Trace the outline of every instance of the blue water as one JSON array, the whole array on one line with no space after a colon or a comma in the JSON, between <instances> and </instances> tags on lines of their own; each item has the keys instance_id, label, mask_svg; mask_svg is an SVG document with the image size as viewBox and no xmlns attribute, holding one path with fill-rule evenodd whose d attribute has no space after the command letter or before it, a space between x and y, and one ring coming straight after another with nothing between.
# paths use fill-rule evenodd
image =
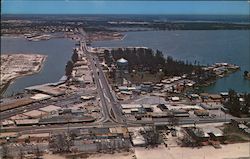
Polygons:
<instances>
[{"instance_id":1,"label":"blue water","mask_svg":"<svg viewBox=\"0 0 250 159\"><path fill-rule=\"evenodd\" d=\"M250 81L246 80L242 77L244 70L250 70L250 30L230 30L204 31L196 31L184 30L182 31L154 31L132 32L128 32L126 38L121 41L106 41L94 42L93 46L121 47L124 46L144 46L163 51L165 55L170 55L177 59L192 61L196 60L205 65L217 62L225 62L237 64L241 67L241 70L227 77L220 79L214 84L208 87L204 88L205 91L214 92L226 91L231 88L236 90L239 92L250 92ZM64 73L65 65L72 55L72 49L74 46L74 41L66 39L52 39L48 41L31 42L21 38L5 37L1 37L1 54L24 53L35 53L48 55L48 57L41 72L37 74L20 78L10 85L5 94L8 95L14 92L20 92L26 87L39 84L58 81Z\"/></svg>"},{"instance_id":2,"label":"blue water","mask_svg":"<svg viewBox=\"0 0 250 159\"><path fill-rule=\"evenodd\" d=\"M19 78L13 83L9 86L4 95L10 95L10 94L22 91L25 87L52 82L57 82L64 74L65 65L70 58L72 54L72 49L74 46L75 42L67 39L52 39L48 41L44 41L32 42L28 41L23 38L1 37L1 54L8 54L21 53L34 54L32 53L48 55L43 67L41 71L37 74L32 75Z\"/></svg>"},{"instance_id":3,"label":"blue water","mask_svg":"<svg viewBox=\"0 0 250 159\"><path fill-rule=\"evenodd\" d=\"M250 30L201 30L197 31L191 30L183 30L179 31L154 31L132 32L126 32L127 35L125 39L121 41L104 41L94 42L92 46L107 47L115 47L138 46L145 46L153 49L157 49L164 52L165 55L169 55L177 59L192 61L198 60L202 65L212 64L216 62L226 62L235 64L240 66L241 70L227 77L220 79L214 84L208 87L204 88L205 91L210 92L215 92L228 91L228 89L233 89L239 92L250 92L250 80L245 80L242 76L244 71L246 70L250 71Z\"/></svg>"}]
</instances>

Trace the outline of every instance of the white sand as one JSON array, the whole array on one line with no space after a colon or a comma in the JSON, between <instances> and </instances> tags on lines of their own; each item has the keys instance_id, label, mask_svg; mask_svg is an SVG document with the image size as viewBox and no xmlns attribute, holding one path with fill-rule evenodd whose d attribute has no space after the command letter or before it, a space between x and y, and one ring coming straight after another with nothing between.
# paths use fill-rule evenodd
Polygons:
<instances>
[{"instance_id":1,"label":"white sand","mask_svg":"<svg viewBox=\"0 0 250 159\"><path fill-rule=\"evenodd\" d=\"M250 143L240 143L236 144L222 145L222 149L215 149L214 147L210 146L205 146L199 149L197 148L192 149L192 148L173 147L169 149L164 146L159 146L158 148L150 149L146 149L143 147L136 147L135 150L135 154L137 158L138 159L230 159L242 157L249 157L249 159L250 159ZM87 159L133 159L133 153L129 152L122 152L124 153L106 154L100 154L102 153L92 155ZM46 159L64 159L66 158L56 155L49 155L47 154L43 157Z\"/></svg>"},{"instance_id":2,"label":"white sand","mask_svg":"<svg viewBox=\"0 0 250 159\"><path fill-rule=\"evenodd\" d=\"M59 155L53 154L45 154L41 157L43 157L43 159L67 159L64 157Z\"/></svg>"},{"instance_id":3,"label":"white sand","mask_svg":"<svg viewBox=\"0 0 250 159\"><path fill-rule=\"evenodd\" d=\"M219 159L232 158L245 157L249 157L250 155L250 143L240 143L238 144L222 145L222 149L215 149L214 147L210 146L206 146L199 149L196 148L192 149L193 148L188 148L174 147L169 149L163 146L154 149L136 148L135 147L135 152L137 159L165 159L163 158L172 159Z\"/></svg>"}]
</instances>

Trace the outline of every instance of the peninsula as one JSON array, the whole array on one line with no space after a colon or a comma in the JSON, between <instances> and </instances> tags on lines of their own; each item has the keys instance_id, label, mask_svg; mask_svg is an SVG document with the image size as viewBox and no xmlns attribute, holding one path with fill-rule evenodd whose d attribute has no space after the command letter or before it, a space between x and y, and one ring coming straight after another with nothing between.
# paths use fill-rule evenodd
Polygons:
<instances>
[{"instance_id":1,"label":"peninsula","mask_svg":"<svg viewBox=\"0 0 250 159\"><path fill-rule=\"evenodd\" d=\"M0 73L1 71L0 77L1 75L0 86L0 94L1 94L6 90L8 86L14 79L27 75L29 75L37 73L41 70L43 64L46 58L46 56L45 55L33 54L3 54L5 55L1 55L1 66Z\"/></svg>"}]
</instances>

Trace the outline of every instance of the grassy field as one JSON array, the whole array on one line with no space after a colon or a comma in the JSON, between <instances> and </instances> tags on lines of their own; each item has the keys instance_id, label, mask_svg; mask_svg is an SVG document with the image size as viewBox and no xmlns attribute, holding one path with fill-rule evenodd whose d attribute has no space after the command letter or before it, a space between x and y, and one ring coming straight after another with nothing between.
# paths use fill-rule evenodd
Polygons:
<instances>
[{"instance_id":1,"label":"grassy field","mask_svg":"<svg viewBox=\"0 0 250 159\"><path fill-rule=\"evenodd\" d=\"M250 137L246 135L246 134L236 127L232 126L233 125L226 124L223 130L224 134L226 138L226 141L230 143L244 142L248 142L250 141Z\"/></svg>"}]
</instances>

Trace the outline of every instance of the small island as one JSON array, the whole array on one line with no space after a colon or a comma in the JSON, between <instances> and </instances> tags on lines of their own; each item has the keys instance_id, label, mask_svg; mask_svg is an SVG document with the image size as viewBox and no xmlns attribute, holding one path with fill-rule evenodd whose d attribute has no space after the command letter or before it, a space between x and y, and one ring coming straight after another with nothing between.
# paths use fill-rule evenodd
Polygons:
<instances>
[{"instance_id":1,"label":"small island","mask_svg":"<svg viewBox=\"0 0 250 159\"><path fill-rule=\"evenodd\" d=\"M46 58L46 56L45 55L33 54L3 54L5 55L1 55L1 66L0 73L1 71L0 90L0 94L3 94L4 92L7 88L10 83L15 79L20 77L37 73L41 70L43 64Z\"/></svg>"}]
</instances>

